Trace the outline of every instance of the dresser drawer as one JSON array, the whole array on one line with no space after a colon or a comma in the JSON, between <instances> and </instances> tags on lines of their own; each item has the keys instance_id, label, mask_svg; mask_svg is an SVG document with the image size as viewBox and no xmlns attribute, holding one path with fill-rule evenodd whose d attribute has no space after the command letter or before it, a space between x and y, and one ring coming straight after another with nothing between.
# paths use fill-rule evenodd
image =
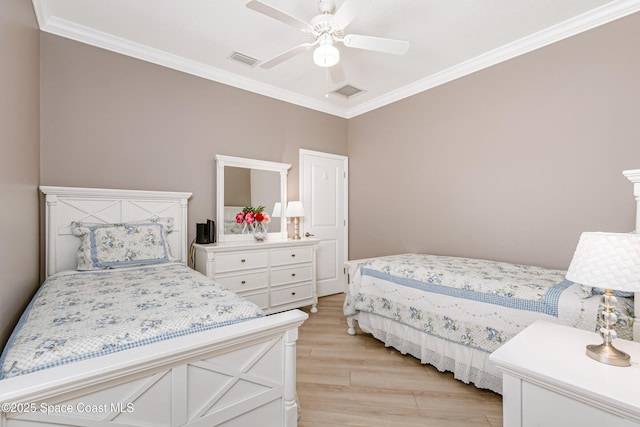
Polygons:
<instances>
[{"instance_id":1,"label":"dresser drawer","mask_svg":"<svg viewBox=\"0 0 640 427\"><path fill-rule=\"evenodd\" d=\"M271 289L271 306L283 305L286 304L301 300L309 299L313 297L312 283L308 283L295 286L278 289Z\"/></svg>"},{"instance_id":2,"label":"dresser drawer","mask_svg":"<svg viewBox=\"0 0 640 427\"><path fill-rule=\"evenodd\" d=\"M237 293L247 291L261 289L267 289L268 285L268 271L261 271L249 273L235 274L223 275L222 277L218 276L215 280L223 286Z\"/></svg>"},{"instance_id":3,"label":"dresser drawer","mask_svg":"<svg viewBox=\"0 0 640 427\"><path fill-rule=\"evenodd\" d=\"M291 247L293 248L275 249L271 250L271 264L274 266L284 265L296 263L311 262L313 255L313 249L310 247Z\"/></svg>"},{"instance_id":4,"label":"dresser drawer","mask_svg":"<svg viewBox=\"0 0 640 427\"><path fill-rule=\"evenodd\" d=\"M218 273L233 271L244 270L256 268L266 268L268 265L268 253L265 249L261 251L250 251L225 253L217 254L215 257L215 272Z\"/></svg>"},{"instance_id":5,"label":"dresser drawer","mask_svg":"<svg viewBox=\"0 0 640 427\"><path fill-rule=\"evenodd\" d=\"M294 266L277 269L273 269L271 272L271 285L274 286L289 284L305 281L311 281L313 276L312 265L306 265Z\"/></svg>"},{"instance_id":6,"label":"dresser drawer","mask_svg":"<svg viewBox=\"0 0 640 427\"><path fill-rule=\"evenodd\" d=\"M240 294L241 296L257 305L262 309L265 310L269 308L269 296L268 292L260 292L258 293Z\"/></svg>"}]
</instances>

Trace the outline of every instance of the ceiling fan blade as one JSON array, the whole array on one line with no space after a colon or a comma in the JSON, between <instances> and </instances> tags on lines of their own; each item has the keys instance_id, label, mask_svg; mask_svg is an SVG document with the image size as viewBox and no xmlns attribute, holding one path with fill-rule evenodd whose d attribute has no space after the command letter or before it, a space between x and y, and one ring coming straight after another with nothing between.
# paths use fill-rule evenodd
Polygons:
<instances>
[{"instance_id":1,"label":"ceiling fan blade","mask_svg":"<svg viewBox=\"0 0 640 427\"><path fill-rule=\"evenodd\" d=\"M308 23L302 20L277 9L258 0L250 0L246 5L246 7L282 22L300 30L306 32L313 32L313 27Z\"/></svg>"},{"instance_id":2,"label":"ceiling fan blade","mask_svg":"<svg viewBox=\"0 0 640 427\"><path fill-rule=\"evenodd\" d=\"M350 47L392 54L401 55L405 54L409 48L409 42L405 41L383 38L369 36L349 34L342 40L345 46Z\"/></svg>"},{"instance_id":3,"label":"ceiling fan blade","mask_svg":"<svg viewBox=\"0 0 640 427\"><path fill-rule=\"evenodd\" d=\"M357 15L360 11L364 10L368 7L372 0L345 0L342 6L338 9L334 15L334 21L339 27L343 29L347 27Z\"/></svg>"},{"instance_id":4,"label":"ceiling fan blade","mask_svg":"<svg viewBox=\"0 0 640 427\"><path fill-rule=\"evenodd\" d=\"M261 63L260 65L262 68L269 69L299 54L307 51L317 44L317 42L312 43L304 43L294 47L272 58Z\"/></svg>"}]
</instances>

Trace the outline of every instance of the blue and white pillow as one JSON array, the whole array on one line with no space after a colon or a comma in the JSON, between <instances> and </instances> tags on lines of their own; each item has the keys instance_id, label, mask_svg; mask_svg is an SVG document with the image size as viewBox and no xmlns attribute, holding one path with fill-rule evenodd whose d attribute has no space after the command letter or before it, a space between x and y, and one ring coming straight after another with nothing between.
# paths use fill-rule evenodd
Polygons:
<instances>
[{"instance_id":1,"label":"blue and white pillow","mask_svg":"<svg viewBox=\"0 0 640 427\"><path fill-rule=\"evenodd\" d=\"M167 237L173 228L173 218L154 218L147 220L126 223L106 224L72 222L71 227L72 233L81 238L81 244L77 252L78 270L94 270L162 263L172 261Z\"/></svg>"}]
</instances>

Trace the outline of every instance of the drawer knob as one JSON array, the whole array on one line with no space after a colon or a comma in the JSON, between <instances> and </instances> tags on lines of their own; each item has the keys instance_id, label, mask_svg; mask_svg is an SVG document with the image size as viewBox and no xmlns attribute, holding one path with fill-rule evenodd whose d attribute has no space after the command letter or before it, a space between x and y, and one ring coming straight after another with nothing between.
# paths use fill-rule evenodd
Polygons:
<instances>
[{"instance_id":1,"label":"drawer knob","mask_svg":"<svg viewBox=\"0 0 640 427\"><path fill-rule=\"evenodd\" d=\"M292 292L291 295L294 296L295 296L296 292Z\"/></svg>"},{"instance_id":2,"label":"drawer knob","mask_svg":"<svg viewBox=\"0 0 640 427\"><path fill-rule=\"evenodd\" d=\"M242 279L241 284L245 285L243 284L246 284L246 282L247 281L243 280Z\"/></svg>"},{"instance_id":3,"label":"drawer knob","mask_svg":"<svg viewBox=\"0 0 640 427\"><path fill-rule=\"evenodd\" d=\"M291 276L294 277L297 275L294 273L292 273Z\"/></svg>"},{"instance_id":4,"label":"drawer knob","mask_svg":"<svg viewBox=\"0 0 640 427\"><path fill-rule=\"evenodd\" d=\"M290 255L292 256L290 257L295 257L296 256L295 253Z\"/></svg>"},{"instance_id":5,"label":"drawer knob","mask_svg":"<svg viewBox=\"0 0 640 427\"><path fill-rule=\"evenodd\" d=\"M246 261L246 259L241 259L241 263L245 263Z\"/></svg>"}]
</instances>

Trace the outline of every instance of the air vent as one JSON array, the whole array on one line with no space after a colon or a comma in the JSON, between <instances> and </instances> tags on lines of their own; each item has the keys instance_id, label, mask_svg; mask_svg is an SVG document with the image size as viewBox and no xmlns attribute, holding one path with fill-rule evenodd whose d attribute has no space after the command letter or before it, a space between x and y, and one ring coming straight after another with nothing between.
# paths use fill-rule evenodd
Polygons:
<instances>
[{"instance_id":1,"label":"air vent","mask_svg":"<svg viewBox=\"0 0 640 427\"><path fill-rule=\"evenodd\" d=\"M362 90L357 88L350 85L346 85L341 88L334 91L334 93L336 93L341 95L347 98L349 98L362 92L364 92Z\"/></svg>"},{"instance_id":2,"label":"air vent","mask_svg":"<svg viewBox=\"0 0 640 427\"><path fill-rule=\"evenodd\" d=\"M258 59L249 56L236 51L233 51L229 57L229 58L233 60L244 64L253 67L258 61Z\"/></svg>"}]
</instances>

